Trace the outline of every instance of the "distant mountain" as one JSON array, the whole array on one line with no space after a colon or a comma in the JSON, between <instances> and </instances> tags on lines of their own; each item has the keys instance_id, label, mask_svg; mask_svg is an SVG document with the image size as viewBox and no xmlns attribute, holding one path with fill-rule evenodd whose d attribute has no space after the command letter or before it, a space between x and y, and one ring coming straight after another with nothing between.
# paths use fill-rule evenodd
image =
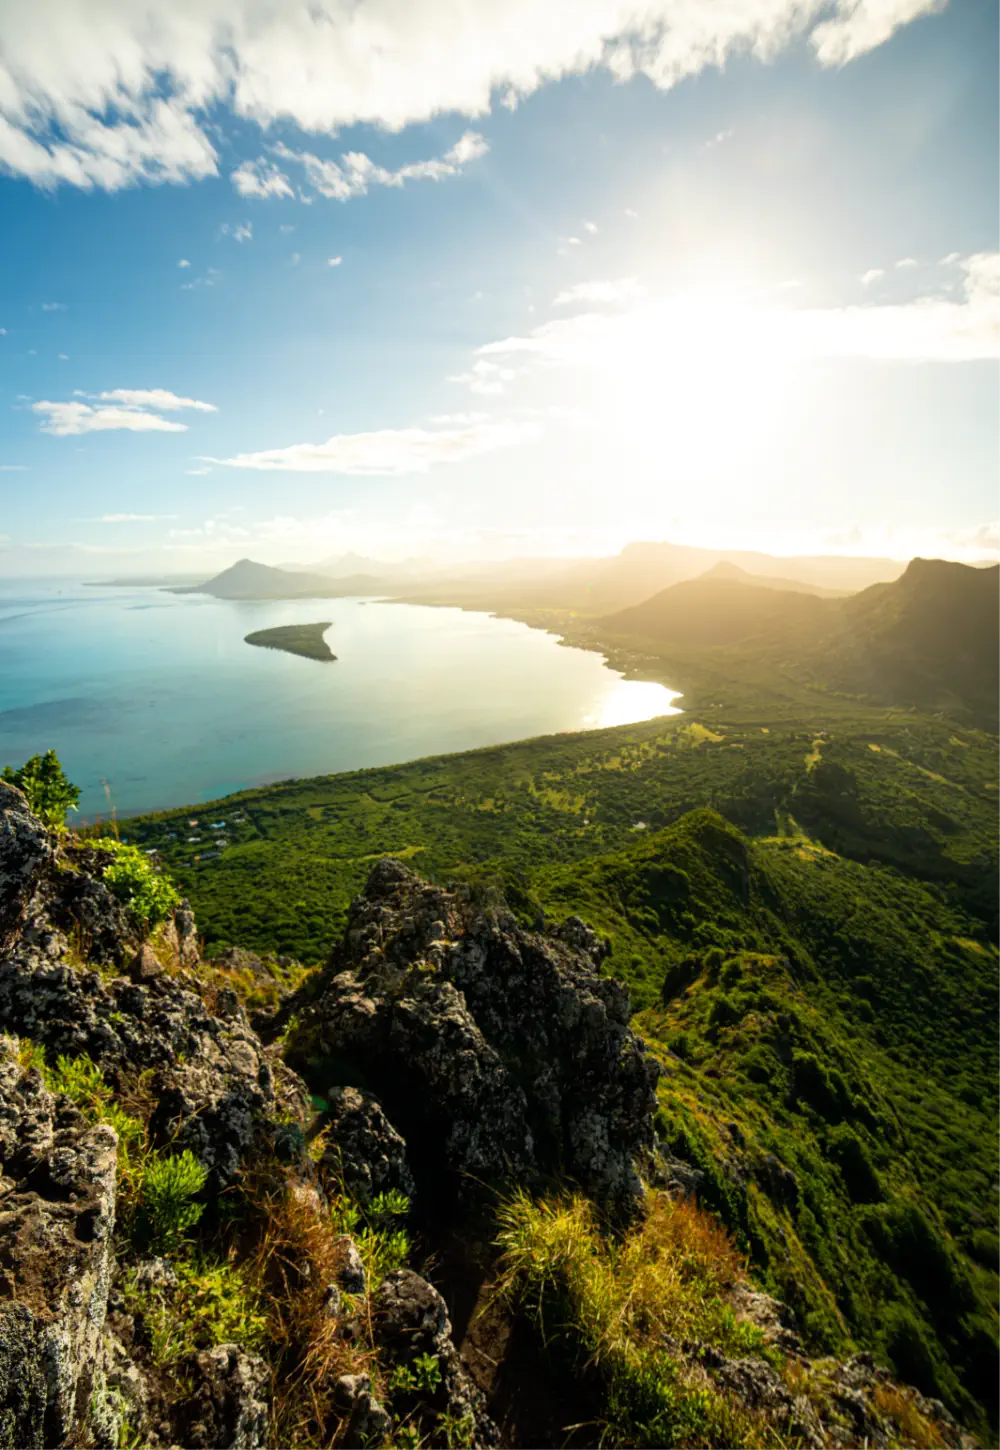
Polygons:
<instances>
[{"instance_id":1,"label":"distant mountain","mask_svg":"<svg viewBox=\"0 0 1000 1450\"><path fill-rule=\"evenodd\" d=\"M349 578L333 579L324 575L294 572L275 568L247 559L242 559L210 580L200 585L174 589L169 592L208 594L220 599L247 600L340 597L358 594L372 594L384 592L383 582L368 575L356 575Z\"/></svg>"},{"instance_id":2,"label":"distant mountain","mask_svg":"<svg viewBox=\"0 0 1000 1450\"><path fill-rule=\"evenodd\" d=\"M986 723L995 723L1000 682L1000 566L976 567L939 560L914 559L896 581L876 584L848 598L820 598L788 588L789 581L772 581L771 588L724 568L665 589L639 605L608 616L601 623L616 635L632 636L664 652L740 646L740 666L756 663L762 678L779 665L822 687L899 704L962 709Z\"/></svg>"},{"instance_id":3,"label":"distant mountain","mask_svg":"<svg viewBox=\"0 0 1000 1450\"><path fill-rule=\"evenodd\" d=\"M839 604L840 628L823 645L825 671L830 678L900 702L928 705L947 705L957 702L976 712L996 716L1000 679L1000 566L978 568L952 562L917 558L911 561L901 579L891 584L876 585Z\"/></svg>"},{"instance_id":4,"label":"distant mountain","mask_svg":"<svg viewBox=\"0 0 1000 1450\"><path fill-rule=\"evenodd\" d=\"M723 561L699 577L707 579L723 579L778 591L810 594L820 598L842 598L852 591L845 589L831 589L818 584L790 578L763 576L748 571L729 561Z\"/></svg>"},{"instance_id":5,"label":"distant mountain","mask_svg":"<svg viewBox=\"0 0 1000 1450\"><path fill-rule=\"evenodd\" d=\"M410 599L460 604L465 607L518 615L539 610L559 610L600 616L639 604L666 588L701 576L723 564L767 587L831 596L856 591L872 584L897 578L905 567L904 561L833 556L783 558L755 552L709 549L670 543L637 542L625 546L617 555L597 558L523 559L454 566L432 579L416 581L405 593Z\"/></svg>"},{"instance_id":6,"label":"distant mountain","mask_svg":"<svg viewBox=\"0 0 1000 1450\"><path fill-rule=\"evenodd\" d=\"M820 600L812 594L748 582L752 577L741 572L734 578L716 569L699 578L672 585L641 604L609 616L604 622L613 631L645 637L662 645L727 646L758 635L768 638L787 634L791 628L805 631L821 629L828 601Z\"/></svg>"}]
</instances>

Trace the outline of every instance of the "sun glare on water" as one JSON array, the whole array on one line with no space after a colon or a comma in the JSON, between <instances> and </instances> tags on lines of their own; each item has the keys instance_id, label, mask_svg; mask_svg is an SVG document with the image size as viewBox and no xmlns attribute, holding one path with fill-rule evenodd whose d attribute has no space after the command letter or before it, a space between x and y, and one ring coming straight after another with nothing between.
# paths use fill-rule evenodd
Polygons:
<instances>
[{"instance_id":1,"label":"sun glare on water","mask_svg":"<svg viewBox=\"0 0 1000 1450\"><path fill-rule=\"evenodd\" d=\"M679 693L653 682L624 680L620 679L611 686L608 693L600 703L595 711L584 717L583 723L586 728L604 728L640 722L657 716L678 714L681 710L672 702L680 697Z\"/></svg>"}]
</instances>

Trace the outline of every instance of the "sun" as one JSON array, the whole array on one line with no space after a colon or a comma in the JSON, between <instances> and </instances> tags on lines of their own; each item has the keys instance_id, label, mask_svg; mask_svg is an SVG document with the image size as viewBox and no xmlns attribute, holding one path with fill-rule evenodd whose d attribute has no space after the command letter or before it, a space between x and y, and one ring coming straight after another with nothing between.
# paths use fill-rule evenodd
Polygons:
<instances>
[{"instance_id":1,"label":"sun","mask_svg":"<svg viewBox=\"0 0 1000 1450\"><path fill-rule=\"evenodd\" d=\"M639 306L622 318L599 365L606 381L610 425L620 431L622 445L633 461L663 480L725 483L750 464L773 437L788 404L790 371L782 356L782 325L778 312L737 293L718 289L711 291L694 290Z\"/></svg>"}]
</instances>

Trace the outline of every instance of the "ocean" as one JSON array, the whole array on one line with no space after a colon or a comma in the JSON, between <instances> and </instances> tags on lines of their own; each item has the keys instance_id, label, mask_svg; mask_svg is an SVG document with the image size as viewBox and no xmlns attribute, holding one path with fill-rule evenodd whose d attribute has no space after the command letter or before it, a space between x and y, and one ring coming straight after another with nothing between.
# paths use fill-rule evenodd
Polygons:
<instances>
[{"instance_id":1,"label":"ocean","mask_svg":"<svg viewBox=\"0 0 1000 1450\"><path fill-rule=\"evenodd\" d=\"M553 733L628 723L675 712L676 693L658 684L626 681L595 653L560 646L554 637L520 623L476 613L357 599L239 602L170 594L156 587L88 586L76 580L0 581L0 767L52 747L57 751L70 779L81 788L81 817L124 815L210 800L235 791L288 778L327 774ZM331 620L325 637L338 660L325 664L244 643L246 633L273 625Z\"/></svg>"}]
</instances>

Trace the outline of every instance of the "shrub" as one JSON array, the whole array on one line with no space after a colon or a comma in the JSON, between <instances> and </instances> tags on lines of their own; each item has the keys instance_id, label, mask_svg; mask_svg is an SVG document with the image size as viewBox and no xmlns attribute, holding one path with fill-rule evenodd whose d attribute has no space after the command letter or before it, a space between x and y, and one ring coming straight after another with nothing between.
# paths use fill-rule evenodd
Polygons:
<instances>
[{"instance_id":1,"label":"shrub","mask_svg":"<svg viewBox=\"0 0 1000 1450\"><path fill-rule=\"evenodd\" d=\"M498 1243L503 1252L498 1288L520 1304L548 1337L557 1336L568 1344L579 1363L593 1366L605 1381L607 1392L606 1442L639 1446L758 1443L759 1429L748 1416L739 1416L717 1392L683 1376L667 1347L672 1341L694 1339L738 1356L762 1352L763 1336L757 1327L738 1322L722 1295L744 1277L742 1260L723 1228L691 1202L650 1191L645 1218L617 1243L602 1236L592 1206L581 1196L535 1201L521 1190L500 1209Z\"/></svg>"},{"instance_id":2,"label":"shrub","mask_svg":"<svg viewBox=\"0 0 1000 1450\"><path fill-rule=\"evenodd\" d=\"M47 825L54 828L64 828L67 811L77 809L80 790L67 779L55 750L48 750L42 755L33 756L17 769L8 765L3 770L0 777L23 792L32 811Z\"/></svg>"},{"instance_id":3,"label":"shrub","mask_svg":"<svg viewBox=\"0 0 1000 1450\"><path fill-rule=\"evenodd\" d=\"M176 1249L189 1229L197 1223L203 1213L204 1205L192 1201L205 1185L207 1172L188 1149L174 1157L152 1156L146 1167L142 1178L141 1199L154 1246L162 1250Z\"/></svg>"},{"instance_id":4,"label":"shrub","mask_svg":"<svg viewBox=\"0 0 1000 1450\"><path fill-rule=\"evenodd\" d=\"M165 919L180 901L180 894L167 878L157 873L147 857L135 847L103 837L97 844L101 850L109 852L113 858L104 869L102 879L116 897L127 906L140 925L143 931L147 931Z\"/></svg>"}]
</instances>

